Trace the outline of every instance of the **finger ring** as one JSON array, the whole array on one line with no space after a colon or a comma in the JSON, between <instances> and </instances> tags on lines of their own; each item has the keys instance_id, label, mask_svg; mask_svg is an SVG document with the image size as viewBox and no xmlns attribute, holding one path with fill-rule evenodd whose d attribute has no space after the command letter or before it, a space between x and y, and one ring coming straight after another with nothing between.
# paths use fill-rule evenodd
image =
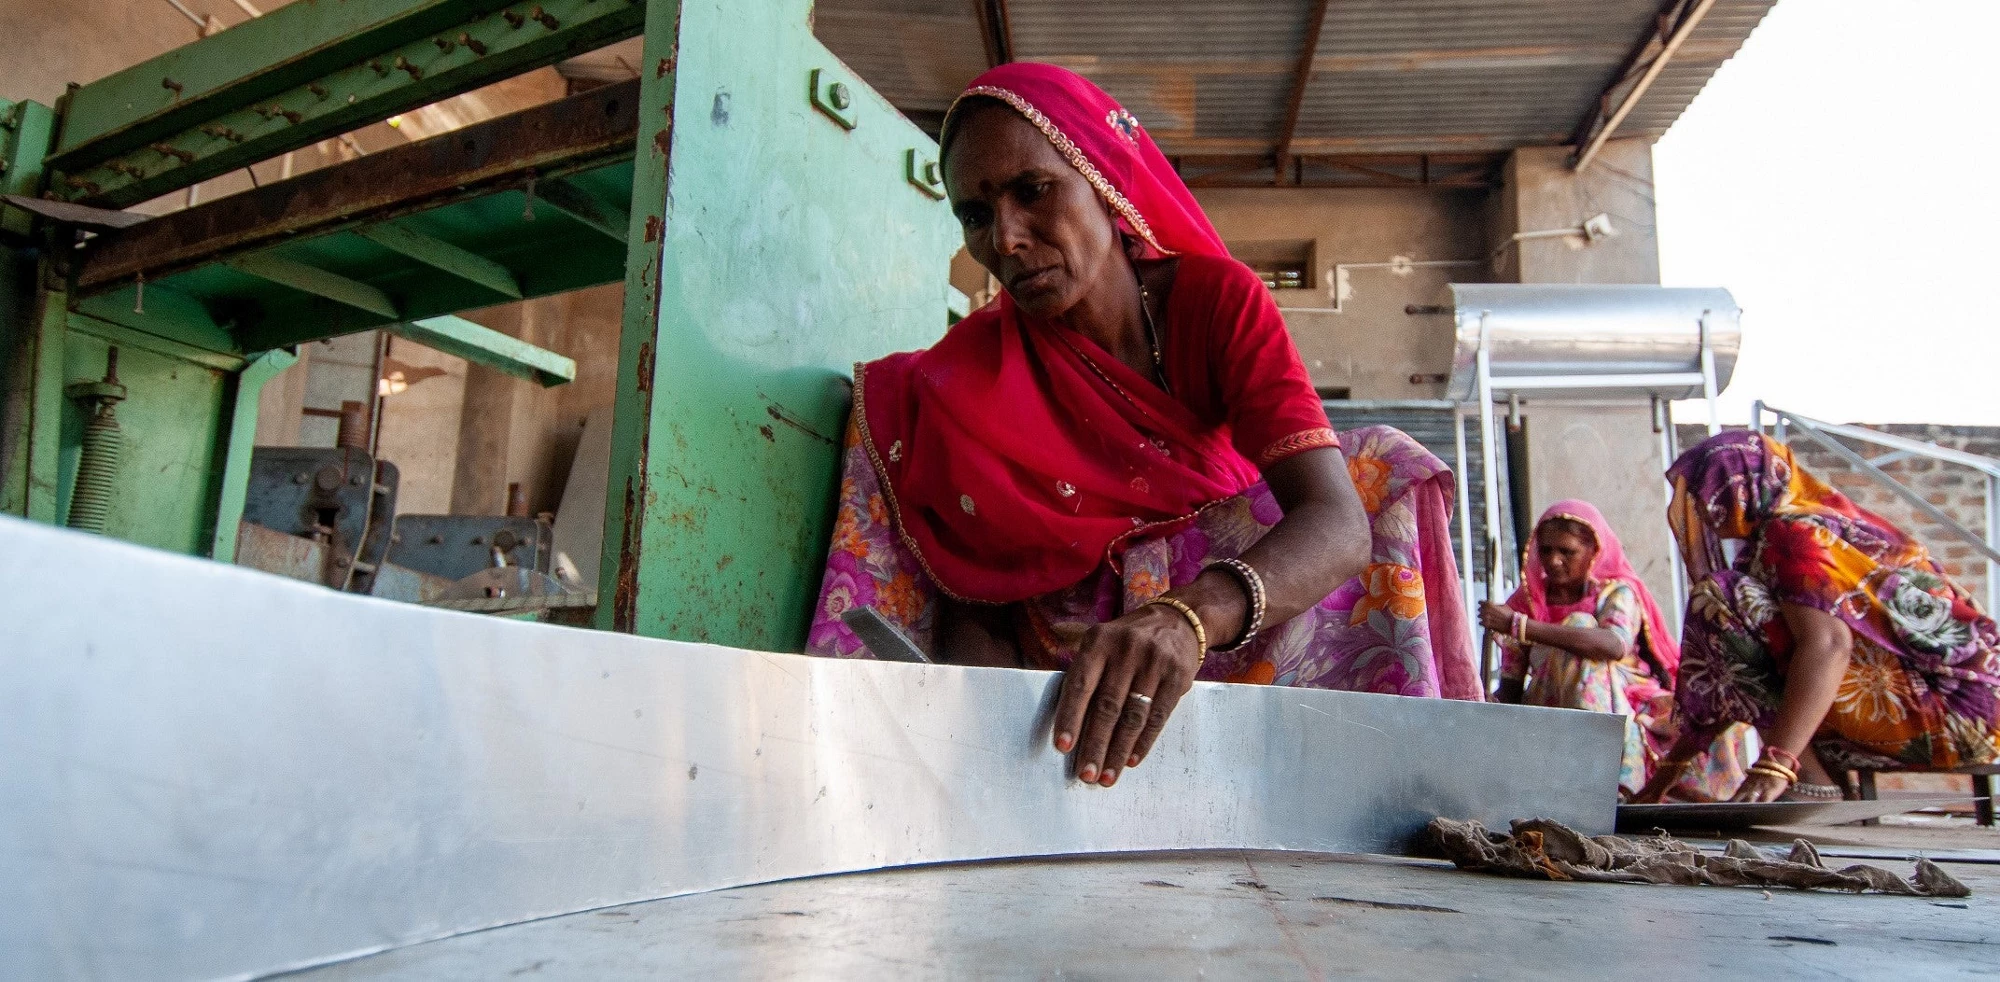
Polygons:
<instances>
[{"instance_id":1,"label":"finger ring","mask_svg":"<svg viewBox=\"0 0 2000 982\"><path fill-rule=\"evenodd\" d=\"M1144 694L1133 692L1128 695L1128 702L1136 702L1146 707L1150 707L1153 702L1153 698Z\"/></svg>"}]
</instances>

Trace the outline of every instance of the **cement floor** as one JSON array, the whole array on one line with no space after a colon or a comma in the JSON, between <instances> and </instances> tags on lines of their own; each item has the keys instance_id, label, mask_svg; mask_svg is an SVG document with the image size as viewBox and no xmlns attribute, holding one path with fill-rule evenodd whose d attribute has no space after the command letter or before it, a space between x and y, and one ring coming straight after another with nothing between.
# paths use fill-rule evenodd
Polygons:
<instances>
[{"instance_id":1,"label":"cement floor","mask_svg":"<svg viewBox=\"0 0 2000 982\"><path fill-rule=\"evenodd\" d=\"M1413 859L1225 851L1126 855L936 866L790 881L599 910L433 942L304 973L313 980L710 978L739 979L1026 978L1044 979L1617 978L1946 978L2000 975L2000 864L1952 863L1948 868L1975 891L1965 900L1733 889L1536 882L1462 873L1445 864ZM1927 843L1910 842L1905 828L1844 828L1770 831L1759 837L1786 840L1796 830L1822 841L1944 849L1989 849L2000 844L1993 830L1923 830ZM1908 862L1875 860L1904 876Z\"/></svg>"}]
</instances>

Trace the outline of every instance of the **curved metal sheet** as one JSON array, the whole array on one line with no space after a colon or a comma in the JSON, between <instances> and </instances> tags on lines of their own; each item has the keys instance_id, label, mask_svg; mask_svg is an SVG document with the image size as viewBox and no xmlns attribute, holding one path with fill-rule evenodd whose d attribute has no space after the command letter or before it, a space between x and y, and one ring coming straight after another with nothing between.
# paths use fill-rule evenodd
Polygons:
<instances>
[{"instance_id":1,"label":"curved metal sheet","mask_svg":"<svg viewBox=\"0 0 2000 982\"><path fill-rule=\"evenodd\" d=\"M1047 742L1055 675L1025 671L814 659L516 622L387 602L11 519L0 525L0 849L0 978L244 978L576 910L815 874L964 859L1140 850L1236 847L1326 851L1395 851L1434 814L1500 822L1536 814L1594 833L1612 829L1622 723L1612 715L1324 691L1201 683L1182 703L1151 759L1108 790L1071 782Z\"/></svg>"},{"instance_id":2,"label":"curved metal sheet","mask_svg":"<svg viewBox=\"0 0 2000 982\"><path fill-rule=\"evenodd\" d=\"M1461 401L1476 400L1475 358L1483 325L1488 334L1494 389L1506 393L1510 381L1530 377L1573 376L1580 380L1576 391L1537 389L1535 396L1568 395L1656 395L1672 399L1701 397L1700 339L1705 316L1714 355L1717 392L1728 386L1740 347L1740 309L1727 290L1716 288L1675 288L1641 285L1511 284L1452 284L1456 330L1456 345L1448 397ZM1615 388L1590 384L1613 376L1682 376L1678 382L1631 380Z\"/></svg>"}]
</instances>

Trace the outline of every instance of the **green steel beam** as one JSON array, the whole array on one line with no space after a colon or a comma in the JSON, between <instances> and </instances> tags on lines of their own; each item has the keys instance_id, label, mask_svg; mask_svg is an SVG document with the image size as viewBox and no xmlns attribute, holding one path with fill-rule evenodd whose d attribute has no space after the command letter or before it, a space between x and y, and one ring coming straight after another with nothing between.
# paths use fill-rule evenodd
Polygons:
<instances>
[{"instance_id":1,"label":"green steel beam","mask_svg":"<svg viewBox=\"0 0 2000 982\"><path fill-rule=\"evenodd\" d=\"M627 210L599 199L569 184L560 182L546 182L536 189L539 201L568 217L602 234L622 246L626 244L630 217Z\"/></svg>"},{"instance_id":2,"label":"green steel beam","mask_svg":"<svg viewBox=\"0 0 2000 982\"><path fill-rule=\"evenodd\" d=\"M214 524L208 555L219 561L234 562L237 537L245 503L258 417L260 392L267 381L297 361L297 354L283 349L254 355L235 376L228 392L228 409L222 471L218 485Z\"/></svg>"},{"instance_id":3,"label":"green steel beam","mask_svg":"<svg viewBox=\"0 0 2000 982\"><path fill-rule=\"evenodd\" d=\"M310 0L294 3L72 91L65 101L61 141L48 160L51 186L68 200L116 206L130 205L405 111L632 36L642 24L642 0L553 0L505 5L494 0Z\"/></svg>"},{"instance_id":4,"label":"green steel beam","mask_svg":"<svg viewBox=\"0 0 2000 982\"><path fill-rule=\"evenodd\" d=\"M5 387L0 393L0 464L0 512L52 524L59 522L61 432L64 396L67 322L66 295L53 291L41 293L30 315L5 331L5 350L0 350L0 368Z\"/></svg>"},{"instance_id":5,"label":"green steel beam","mask_svg":"<svg viewBox=\"0 0 2000 982\"><path fill-rule=\"evenodd\" d=\"M503 296L518 300L522 298L520 285L512 273L504 266L463 248L393 223L384 223L357 229L356 234L386 248L465 281L485 287Z\"/></svg>"},{"instance_id":6,"label":"green steel beam","mask_svg":"<svg viewBox=\"0 0 2000 982\"><path fill-rule=\"evenodd\" d=\"M40 195L44 159L54 135L55 115L48 107L29 101L10 103L0 99L0 193L36 197ZM0 230L24 236L28 233L33 216L18 208L0 204Z\"/></svg>"},{"instance_id":7,"label":"green steel beam","mask_svg":"<svg viewBox=\"0 0 2000 982\"><path fill-rule=\"evenodd\" d=\"M576 364L572 359L455 316L441 316L391 325L386 329L395 335L444 353L451 354L548 388L575 380Z\"/></svg>"},{"instance_id":8,"label":"green steel beam","mask_svg":"<svg viewBox=\"0 0 2000 982\"><path fill-rule=\"evenodd\" d=\"M849 406L846 382L853 362L930 344L945 331L949 260L961 238L947 206L906 180L909 150L935 160L936 144L851 73L811 35L809 0L651 0L648 6L620 353L597 624L621 631L778 651L801 648L824 571ZM849 89L848 119L837 120L814 108L812 72Z\"/></svg>"},{"instance_id":9,"label":"green steel beam","mask_svg":"<svg viewBox=\"0 0 2000 982\"><path fill-rule=\"evenodd\" d=\"M259 278L308 294L328 299L388 319L398 318L398 307L387 294L374 286L309 265L269 254L250 254L228 261L230 267Z\"/></svg>"}]
</instances>

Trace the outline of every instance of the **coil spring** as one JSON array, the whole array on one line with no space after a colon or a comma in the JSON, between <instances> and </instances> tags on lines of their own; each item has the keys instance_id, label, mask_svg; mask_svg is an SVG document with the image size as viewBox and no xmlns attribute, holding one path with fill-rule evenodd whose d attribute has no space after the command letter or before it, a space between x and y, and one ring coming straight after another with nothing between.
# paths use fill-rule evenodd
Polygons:
<instances>
[{"instance_id":1,"label":"coil spring","mask_svg":"<svg viewBox=\"0 0 2000 982\"><path fill-rule=\"evenodd\" d=\"M112 406L102 405L82 433L80 458L66 524L71 528L100 534L104 532L112 500L115 481L122 452L123 437Z\"/></svg>"}]
</instances>

